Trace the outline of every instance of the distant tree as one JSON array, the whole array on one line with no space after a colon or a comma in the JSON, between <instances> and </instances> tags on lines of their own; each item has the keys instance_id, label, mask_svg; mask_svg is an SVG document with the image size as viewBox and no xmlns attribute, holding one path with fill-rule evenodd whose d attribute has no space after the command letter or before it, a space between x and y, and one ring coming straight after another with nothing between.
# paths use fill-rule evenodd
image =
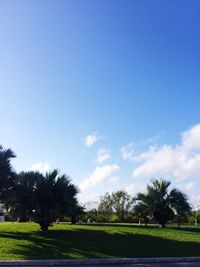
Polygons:
<instances>
[{"instance_id":1,"label":"distant tree","mask_svg":"<svg viewBox=\"0 0 200 267\"><path fill-rule=\"evenodd\" d=\"M149 215L153 217L155 221L159 223L161 227L165 227L167 221L173 218L175 214L174 212L175 210L181 214L183 210L188 211L188 205L185 195L181 192L176 189L171 190L171 192L169 192L169 187L171 183L168 181L162 180L152 180L152 184L147 186L147 193L139 193L136 198L136 199L140 201L147 206L149 211ZM180 205L180 201L184 201L184 204Z\"/></svg>"},{"instance_id":2,"label":"distant tree","mask_svg":"<svg viewBox=\"0 0 200 267\"><path fill-rule=\"evenodd\" d=\"M111 197L112 201L112 205L114 210L115 211L119 221L122 222L124 221L126 216L127 216L131 209L133 204L133 200L131 196L125 191L123 190L119 190L121 191L117 191L113 193L112 193Z\"/></svg>"},{"instance_id":3,"label":"distant tree","mask_svg":"<svg viewBox=\"0 0 200 267\"><path fill-rule=\"evenodd\" d=\"M133 211L135 215L138 219L139 223L140 224L144 223L146 226L149 220L149 211L148 207L145 203L139 202L134 206Z\"/></svg>"},{"instance_id":4,"label":"distant tree","mask_svg":"<svg viewBox=\"0 0 200 267\"><path fill-rule=\"evenodd\" d=\"M93 209L97 209L98 205L98 201L90 200L92 201L88 201L83 204L84 208L84 209L86 212Z\"/></svg>"},{"instance_id":5,"label":"distant tree","mask_svg":"<svg viewBox=\"0 0 200 267\"><path fill-rule=\"evenodd\" d=\"M15 173L11 164L11 159L12 159L16 157L14 153L11 149L3 149L3 148L0 144L0 200L2 203L7 201L11 192L12 192L14 177L15 177Z\"/></svg>"},{"instance_id":6,"label":"distant tree","mask_svg":"<svg viewBox=\"0 0 200 267\"><path fill-rule=\"evenodd\" d=\"M90 222L88 223L96 222L98 219L98 212L96 208L94 208L92 209L87 211L85 214L84 218L85 222Z\"/></svg>"},{"instance_id":7,"label":"distant tree","mask_svg":"<svg viewBox=\"0 0 200 267\"><path fill-rule=\"evenodd\" d=\"M193 210L189 215L188 217L189 223L194 224L196 226L198 226L200 221L200 210Z\"/></svg>"},{"instance_id":8,"label":"distant tree","mask_svg":"<svg viewBox=\"0 0 200 267\"><path fill-rule=\"evenodd\" d=\"M98 206L98 211L99 219L104 222L109 222L111 219L111 217L113 213L113 203L111 195L108 193L106 193L100 197L100 202Z\"/></svg>"}]
</instances>

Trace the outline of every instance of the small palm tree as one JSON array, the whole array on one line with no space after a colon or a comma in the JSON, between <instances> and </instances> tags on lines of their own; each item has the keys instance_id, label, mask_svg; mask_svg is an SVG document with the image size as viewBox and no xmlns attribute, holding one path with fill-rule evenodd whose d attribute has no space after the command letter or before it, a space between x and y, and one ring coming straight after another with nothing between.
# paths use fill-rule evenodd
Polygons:
<instances>
[{"instance_id":1,"label":"small palm tree","mask_svg":"<svg viewBox=\"0 0 200 267\"><path fill-rule=\"evenodd\" d=\"M76 212L78 211L78 205L76 197L78 190L76 186L72 184L68 176L64 175L59 176L58 172L59 171L55 170L51 172L46 174L45 176L41 176L37 181L35 185L34 194L34 212L33 217L36 222L40 225L42 231L46 231L53 221L54 221L59 217L63 215L67 215L72 217L76 216Z\"/></svg>"},{"instance_id":2,"label":"small palm tree","mask_svg":"<svg viewBox=\"0 0 200 267\"><path fill-rule=\"evenodd\" d=\"M40 225L42 231L47 231L49 226L58 218L65 215L69 216L73 218L79 213L81 209L78 205L76 197L78 190L75 185L72 184L68 176L64 175L59 175L57 170L54 170L51 172L45 174L47 175L43 175L37 172L23 172L18 175L17 179L15 184L13 197L10 200L11 211L14 218L18 217L22 221L26 221L31 218Z\"/></svg>"},{"instance_id":3,"label":"small palm tree","mask_svg":"<svg viewBox=\"0 0 200 267\"><path fill-rule=\"evenodd\" d=\"M140 193L137 195L136 200L138 200L142 203L148 208L149 214L151 216L159 223L161 227L165 227L167 221L173 218L176 213L181 214L186 213L190 210L190 206L187 201L187 198L183 193L176 189L172 189L169 193L169 187L171 183L168 181L162 179L160 180L152 180L152 184L147 186L147 193Z\"/></svg>"}]
</instances>

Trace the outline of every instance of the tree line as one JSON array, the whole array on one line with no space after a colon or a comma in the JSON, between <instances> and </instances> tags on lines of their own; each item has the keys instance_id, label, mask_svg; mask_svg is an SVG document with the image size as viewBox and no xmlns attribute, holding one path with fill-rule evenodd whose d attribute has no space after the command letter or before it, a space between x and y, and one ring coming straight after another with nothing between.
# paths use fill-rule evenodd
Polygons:
<instances>
[{"instance_id":1,"label":"tree line","mask_svg":"<svg viewBox=\"0 0 200 267\"><path fill-rule=\"evenodd\" d=\"M133 197L124 190L120 190L112 193L111 194L107 193L101 196L98 205L98 207L90 210L86 213L86 218L90 217L92 221L105 222L139 222L139 224L145 224L145 225L149 222L154 223L158 223L160 227L164 227L168 221L176 221L180 227L180 223L186 221L188 215L191 215L191 207L189 203L186 195L179 190L175 188L169 191L170 182L162 179L158 180L154 179L156 180L152 180L150 185L147 184L146 193L139 193Z\"/></svg>"},{"instance_id":2,"label":"tree line","mask_svg":"<svg viewBox=\"0 0 200 267\"><path fill-rule=\"evenodd\" d=\"M17 220L23 222L32 220L39 224L42 231L46 231L51 224L58 218L61 220L67 217L74 223L78 220L82 221L90 219L90 221L101 222L107 223L112 221L123 222L134 222L137 220L141 223L147 224L149 222L159 223L160 227L164 227L168 221L175 220L180 225L191 212L191 207L185 194L176 188L170 189L170 182L162 179L158 180L152 180L151 184L147 186L146 193L139 193L133 197L124 190L120 190L112 193L106 193L100 197L98 208L86 211L79 204L77 199L78 187L71 182L70 176L64 174L60 175L58 171L54 170L48 173L44 174L37 172L29 171L16 173L11 164L11 160L17 156L14 153L11 149L5 149L0 145L0 201L4 206L12 220Z\"/></svg>"}]
</instances>

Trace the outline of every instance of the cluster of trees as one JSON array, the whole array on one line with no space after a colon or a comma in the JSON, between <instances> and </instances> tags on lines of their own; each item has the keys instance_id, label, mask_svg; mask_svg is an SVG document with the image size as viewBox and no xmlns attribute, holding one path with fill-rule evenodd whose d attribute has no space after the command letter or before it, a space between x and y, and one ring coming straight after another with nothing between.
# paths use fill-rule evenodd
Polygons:
<instances>
[{"instance_id":1,"label":"cluster of trees","mask_svg":"<svg viewBox=\"0 0 200 267\"><path fill-rule=\"evenodd\" d=\"M133 222L137 219L140 223L157 222L163 228L169 220L175 220L179 225L191 211L186 195L176 188L170 189L170 181L161 180L153 180L151 184L147 186L146 193L138 193L134 198L123 190L118 191L111 194L105 193L101 198L97 209L93 209L89 211L84 212L82 207L78 204L77 197L78 189L71 181L68 175L59 175L58 171L54 170L44 175L38 172L29 171L17 174L12 168L11 161L16 156L11 149L4 149L0 145L0 203L3 203L4 207L9 213L13 220L17 219L22 222L32 220L39 224L42 231L46 231L51 224L58 218L61 220L66 216L74 223L80 214L83 219L92 221L107 222L113 221L113 216L117 222ZM194 215L196 220L199 215L196 212Z\"/></svg>"},{"instance_id":2,"label":"cluster of trees","mask_svg":"<svg viewBox=\"0 0 200 267\"><path fill-rule=\"evenodd\" d=\"M78 204L76 196L78 192L78 188L73 184L67 175L59 175L58 171L54 170L44 175L38 172L29 171L27 172L22 172L18 174L12 169L11 160L16 157L11 149L4 149L0 145L0 203L2 203L11 216L13 220L17 220L23 222L32 220L39 224L42 231L46 231L53 221L64 216L67 216L71 218L72 222L76 220L76 216L81 213L82 209Z\"/></svg>"},{"instance_id":3,"label":"cluster of trees","mask_svg":"<svg viewBox=\"0 0 200 267\"><path fill-rule=\"evenodd\" d=\"M180 223L184 221L189 213L191 212L191 208L188 202L187 197L184 193L175 188L169 191L170 181L160 180L153 180L151 184L147 186L146 193L139 193L134 197L133 197L123 190L115 192L111 194L107 193L101 196L99 204L97 209L94 209L87 212L87 216L92 218L92 220L96 220L100 222L109 222L113 221L113 217L115 217L115 221L122 222L132 222L137 220L141 223L147 224L149 222L154 222L159 223L160 227L165 227L166 223L170 220L175 220L180 227Z\"/></svg>"}]
</instances>

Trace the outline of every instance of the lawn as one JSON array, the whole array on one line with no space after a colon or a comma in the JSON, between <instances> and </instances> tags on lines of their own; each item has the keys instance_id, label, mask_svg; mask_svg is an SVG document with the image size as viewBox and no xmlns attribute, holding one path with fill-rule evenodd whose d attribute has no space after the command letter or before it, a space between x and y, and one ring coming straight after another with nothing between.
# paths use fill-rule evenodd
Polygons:
<instances>
[{"instance_id":1,"label":"lawn","mask_svg":"<svg viewBox=\"0 0 200 267\"><path fill-rule=\"evenodd\" d=\"M128 225L73 225L61 224L52 226L49 232L45 233L38 232L39 226L33 223L0 223L0 260L18 260L41 259L58 259L91 258L141 257L196 256L200 256L200 229L196 228L183 228L179 229L173 228L159 229L153 226L143 227Z\"/></svg>"}]
</instances>

